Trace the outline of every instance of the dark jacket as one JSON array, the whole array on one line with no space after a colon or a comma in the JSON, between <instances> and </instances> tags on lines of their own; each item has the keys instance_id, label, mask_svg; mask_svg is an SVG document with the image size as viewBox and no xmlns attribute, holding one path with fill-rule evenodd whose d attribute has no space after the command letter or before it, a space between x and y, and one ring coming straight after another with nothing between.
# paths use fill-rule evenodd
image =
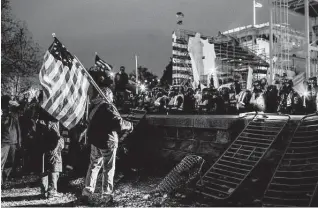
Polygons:
<instances>
[{"instance_id":1,"label":"dark jacket","mask_svg":"<svg viewBox=\"0 0 318 208\"><path fill-rule=\"evenodd\" d=\"M15 144L19 146L20 148L21 144L21 133L20 128L19 121L17 117L18 116L11 112L4 112L4 113L1 117L1 143L6 144L14 145Z\"/></svg>"},{"instance_id":2,"label":"dark jacket","mask_svg":"<svg viewBox=\"0 0 318 208\"><path fill-rule=\"evenodd\" d=\"M129 83L129 79L128 76L125 72L121 72L116 74L115 84L116 92L117 90L121 91L125 91L128 83ZM116 78L119 77L119 79Z\"/></svg>"},{"instance_id":3,"label":"dark jacket","mask_svg":"<svg viewBox=\"0 0 318 208\"><path fill-rule=\"evenodd\" d=\"M37 139L42 157L42 171L47 172L45 171L54 172L62 172L62 150L64 147L64 139L60 136L59 127L59 122L57 121L44 110L42 109L39 115L39 119L36 127Z\"/></svg>"},{"instance_id":4,"label":"dark jacket","mask_svg":"<svg viewBox=\"0 0 318 208\"><path fill-rule=\"evenodd\" d=\"M97 98L92 101L92 105L90 109L89 120L88 131L87 129L88 142L101 149L108 149L108 141L113 141L117 147L118 144L118 136L116 131L125 131L123 130L131 131L133 127L131 123L122 119L115 106L111 103L105 102L102 98Z\"/></svg>"}]
</instances>

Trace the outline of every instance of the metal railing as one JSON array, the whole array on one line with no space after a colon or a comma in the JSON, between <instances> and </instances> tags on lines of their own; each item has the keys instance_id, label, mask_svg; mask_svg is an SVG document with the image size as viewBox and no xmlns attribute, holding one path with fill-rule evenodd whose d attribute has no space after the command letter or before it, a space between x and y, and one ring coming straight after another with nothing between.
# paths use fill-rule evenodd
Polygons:
<instances>
[{"instance_id":1,"label":"metal railing","mask_svg":"<svg viewBox=\"0 0 318 208\"><path fill-rule=\"evenodd\" d=\"M257 113L246 113L243 117L252 115L253 117L249 122L244 129L223 154L202 177L197 183L197 192L209 197L217 199L228 199L240 186L265 155L268 150L276 139L281 133L290 119L290 115L266 114L261 114Z\"/></svg>"}]
</instances>

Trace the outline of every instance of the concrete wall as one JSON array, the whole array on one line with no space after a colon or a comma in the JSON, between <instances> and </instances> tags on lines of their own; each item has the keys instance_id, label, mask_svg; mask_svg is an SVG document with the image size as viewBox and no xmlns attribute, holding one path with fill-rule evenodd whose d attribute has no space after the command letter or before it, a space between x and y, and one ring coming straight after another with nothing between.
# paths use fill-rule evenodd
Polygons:
<instances>
[{"instance_id":1,"label":"concrete wall","mask_svg":"<svg viewBox=\"0 0 318 208\"><path fill-rule=\"evenodd\" d=\"M138 129L138 133L133 140L135 148L133 148L138 157L139 166L144 167L165 167L169 168L181 161L187 155L193 154L204 157L208 165L212 165L215 161L226 149L243 129L248 121L244 119L239 119L238 116L230 115L213 115L209 116L199 115L192 115L188 116L180 115L149 115ZM285 133L278 140L278 144L271 149L265 159L269 161L277 160L273 156L281 156L295 126L300 117L293 121L288 126Z\"/></svg>"}]
</instances>

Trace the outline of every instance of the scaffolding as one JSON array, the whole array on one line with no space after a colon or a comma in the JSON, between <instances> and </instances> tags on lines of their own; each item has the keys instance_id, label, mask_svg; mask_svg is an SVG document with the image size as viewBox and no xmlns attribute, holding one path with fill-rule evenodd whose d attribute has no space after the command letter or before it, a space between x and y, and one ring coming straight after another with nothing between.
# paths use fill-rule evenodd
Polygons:
<instances>
[{"instance_id":1,"label":"scaffolding","mask_svg":"<svg viewBox=\"0 0 318 208\"><path fill-rule=\"evenodd\" d=\"M289 7L290 11L295 12L293 13L299 14L305 17L305 22L306 26L305 30L306 36L306 57L307 79L311 76L318 76L318 65L317 56L318 50L316 41L312 41L318 36L317 26L318 8L318 1L316 0L290 0L289 3ZM310 40L310 34L311 29L313 29L311 37L312 37L312 40ZM313 26L312 28L310 27Z\"/></svg>"},{"instance_id":2,"label":"scaffolding","mask_svg":"<svg viewBox=\"0 0 318 208\"><path fill-rule=\"evenodd\" d=\"M272 16L272 29L274 38L273 39L273 46L272 50L273 60L273 75L277 75L281 76L287 73L287 70L290 70L290 44L289 23L288 0L275 0L273 3L274 6L271 14Z\"/></svg>"},{"instance_id":3,"label":"scaffolding","mask_svg":"<svg viewBox=\"0 0 318 208\"><path fill-rule=\"evenodd\" d=\"M238 40L231 36L219 33L216 37L200 35L205 41L207 38L210 43L214 44L214 48L216 57L216 62L218 70L218 77L222 80L222 84L225 84L234 80L235 74L239 73L244 81L246 78L248 67L254 68L255 74L262 74L266 75L269 65L266 61L266 56L265 51L258 50L252 50L248 47L240 44ZM193 76L191 62L187 47L189 38L195 36L196 32L182 29L178 29L175 33L175 38L173 41L173 85L181 85L185 83ZM200 80L204 80L202 84L206 84L207 80L207 76L205 77L200 77Z\"/></svg>"},{"instance_id":4,"label":"scaffolding","mask_svg":"<svg viewBox=\"0 0 318 208\"><path fill-rule=\"evenodd\" d=\"M231 74L230 78L234 79L235 72L238 72L241 76L243 80L247 80L247 72L249 67L253 68L254 74L257 75L262 74L266 75L266 72L269 66L266 60L266 56L263 50L259 50L255 47L253 45L249 47L248 45L240 44L236 38L230 36L220 35L215 38L213 42L214 44L217 60L220 60L219 65L222 72L226 74ZM260 79L260 76L256 76L255 79Z\"/></svg>"},{"instance_id":5,"label":"scaffolding","mask_svg":"<svg viewBox=\"0 0 318 208\"><path fill-rule=\"evenodd\" d=\"M305 17L305 41L303 51L305 56L306 62L306 77L317 76L318 74L318 67L317 54L318 50L316 41L317 31L317 24L316 19L318 15L318 0L270 0L271 6L275 6L271 10L271 17L272 21L271 27L274 34L280 33L278 44L273 41L272 53L271 58L277 58L278 62L274 64L271 68L271 70L274 75L277 68L288 69L290 64L289 61L290 58L289 53L289 47L284 49L284 46L290 44L289 34L285 32L289 30L288 19L289 15ZM288 63L286 67L283 62Z\"/></svg>"}]
</instances>

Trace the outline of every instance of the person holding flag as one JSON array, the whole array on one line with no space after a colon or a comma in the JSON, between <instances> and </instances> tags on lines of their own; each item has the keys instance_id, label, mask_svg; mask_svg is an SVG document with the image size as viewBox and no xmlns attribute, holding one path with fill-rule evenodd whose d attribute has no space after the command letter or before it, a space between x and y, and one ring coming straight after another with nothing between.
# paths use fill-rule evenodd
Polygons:
<instances>
[{"instance_id":1,"label":"person holding flag","mask_svg":"<svg viewBox=\"0 0 318 208\"><path fill-rule=\"evenodd\" d=\"M132 123L123 120L115 106L113 104L113 95L110 86L113 82L110 71L105 70L103 74L92 76L95 78L95 82L99 85L104 93L110 101L110 102L105 101L94 89L91 95L92 99L88 119L89 123L87 131L88 141L91 145L90 163L85 181L85 187L82 192L82 195L84 199L89 201L93 199L93 194L95 190L98 173L103 165L102 195L103 200L106 202L112 201L113 197L114 180L115 168L116 154L118 146L118 136L116 131L127 131L131 132L133 129ZM92 75L99 70L93 70Z\"/></svg>"},{"instance_id":2,"label":"person holding flag","mask_svg":"<svg viewBox=\"0 0 318 208\"><path fill-rule=\"evenodd\" d=\"M91 105L89 110L87 134L89 143L91 144L91 149L90 164L88 169L84 188L82 194L84 197L89 199L95 191L96 182L99 170L103 167L102 195L107 202L113 198L113 183L115 168L116 153L118 144L118 136L116 131L126 131L131 132L133 129L132 123L123 120L113 102L112 93L109 87L112 82L109 68L105 67L103 75L95 76L95 79L90 75L76 57L70 53L62 43L53 35L54 41L44 56L44 63L40 71L39 77L43 90L43 101L40 106L57 122L58 122L68 129L73 128L83 117L89 97L91 98ZM53 121L51 122L46 122L48 128L48 132L52 132L52 137L57 138L53 131L57 132ZM52 149L53 153L60 150L61 144ZM54 160L60 158L53 158L52 163L56 161L60 162L60 160ZM88 90L92 88L90 95ZM90 87L92 84L94 88Z\"/></svg>"},{"instance_id":3,"label":"person holding flag","mask_svg":"<svg viewBox=\"0 0 318 208\"><path fill-rule=\"evenodd\" d=\"M43 197L48 198L54 198L61 197L57 185L59 174L62 170L62 159L61 152L64 147L64 140L61 136L59 130L60 124L69 129L73 128L83 117L88 96L87 93L89 86L89 82L85 75L84 70L78 61L72 54L68 52L64 45L55 37L53 42L44 56L44 62L39 74L39 79L42 87L42 91L39 97L40 104L39 117L36 126L36 138L42 159L41 167L41 192Z\"/></svg>"}]
</instances>

